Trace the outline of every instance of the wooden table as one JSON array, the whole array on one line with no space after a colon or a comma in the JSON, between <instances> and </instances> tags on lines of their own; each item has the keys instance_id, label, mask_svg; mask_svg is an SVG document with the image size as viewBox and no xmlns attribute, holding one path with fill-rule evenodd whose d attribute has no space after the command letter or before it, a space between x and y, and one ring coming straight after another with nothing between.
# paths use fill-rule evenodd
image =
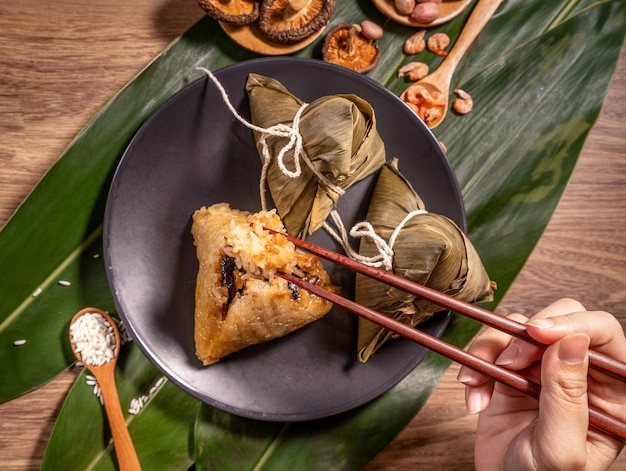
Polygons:
<instances>
[{"instance_id":1,"label":"wooden table","mask_svg":"<svg viewBox=\"0 0 626 471\"><path fill-rule=\"evenodd\" d=\"M4 223L90 118L171 41L197 21L204 14L193 0L149 0L94 2L83 0L44 3L31 0L5 0L0 5L0 227ZM502 313L519 312L531 314L558 297L568 296L578 298L589 308L607 310L615 314L626 325L626 148L626 56L623 52L602 116L589 136L571 182L551 222L532 256L499 308ZM368 470L436 469L471 470L476 417L466 414L463 401L463 387L455 381L458 368L453 366L448 371L425 407L399 437L368 466ZM69 371L37 391L0 406L0 462L4 470L38 470L54 419L77 372ZM624 453L613 469L626 469L626 458Z\"/></svg>"}]
</instances>

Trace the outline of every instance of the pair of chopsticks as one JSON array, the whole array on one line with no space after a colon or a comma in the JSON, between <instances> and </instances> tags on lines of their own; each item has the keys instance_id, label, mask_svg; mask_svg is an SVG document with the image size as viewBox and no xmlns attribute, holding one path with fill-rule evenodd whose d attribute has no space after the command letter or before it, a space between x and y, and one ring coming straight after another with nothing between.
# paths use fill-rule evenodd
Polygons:
<instances>
[{"instance_id":1,"label":"pair of chopsticks","mask_svg":"<svg viewBox=\"0 0 626 471\"><path fill-rule=\"evenodd\" d=\"M464 350L357 303L293 275L279 273L282 278L327 300L456 362L472 369L535 399L539 398L541 386L518 374L470 354ZM267 229L271 232L283 235L298 247L333 262L389 285L420 297L442 307L537 345L542 345L529 336L523 324L503 317L485 309L400 277L392 273L369 266L343 255L283 233ZM589 412L590 427L626 442L626 424L619 420L602 412L590 407ZM589 367L626 381L626 364L599 352L590 349L589 354Z\"/></svg>"}]
</instances>

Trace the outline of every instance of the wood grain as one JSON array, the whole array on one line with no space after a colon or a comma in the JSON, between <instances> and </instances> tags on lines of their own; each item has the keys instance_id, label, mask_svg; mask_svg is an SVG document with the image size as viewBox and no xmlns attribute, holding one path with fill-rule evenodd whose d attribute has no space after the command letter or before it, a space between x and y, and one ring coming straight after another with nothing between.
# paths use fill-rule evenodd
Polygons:
<instances>
[{"instance_id":1,"label":"wood grain","mask_svg":"<svg viewBox=\"0 0 626 471\"><path fill-rule=\"evenodd\" d=\"M6 0L0 3L0 227L6 221L80 130L107 102L171 41L197 21L204 14L193 0L148 0L96 2L81 0L42 3L31 0ZM590 134L571 182L538 246L499 308L501 313L520 312L529 315L559 297L568 296L581 300L588 308L611 311L626 325L626 220L626 56L623 52L610 93L600 119ZM459 367L451 366L425 407L395 441L367 467L367 471L423 469L473 470L473 446L476 417L465 413L462 386L454 380ZM40 389L0 406L0 462L4 470L38 470L49 435L63 400L77 375L77 370L70 370ZM624 453L613 469L626 469Z\"/></svg>"}]
</instances>

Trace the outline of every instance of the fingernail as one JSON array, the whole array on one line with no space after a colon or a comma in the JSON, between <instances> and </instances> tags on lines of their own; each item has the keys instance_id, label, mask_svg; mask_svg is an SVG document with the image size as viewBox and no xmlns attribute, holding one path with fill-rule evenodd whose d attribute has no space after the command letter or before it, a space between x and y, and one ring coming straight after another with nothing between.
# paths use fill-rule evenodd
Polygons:
<instances>
[{"instance_id":1,"label":"fingernail","mask_svg":"<svg viewBox=\"0 0 626 471\"><path fill-rule=\"evenodd\" d=\"M520 346L516 343L511 343L500 355L495 361L495 364L501 366L509 365L515 362L519 356L520 352Z\"/></svg>"},{"instance_id":2,"label":"fingernail","mask_svg":"<svg viewBox=\"0 0 626 471\"><path fill-rule=\"evenodd\" d=\"M537 328L542 329L548 329L554 326L554 323L552 319L548 318L543 318L541 319L533 319L529 321L528 321L527 325L531 325Z\"/></svg>"},{"instance_id":3,"label":"fingernail","mask_svg":"<svg viewBox=\"0 0 626 471\"><path fill-rule=\"evenodd\" d=\"M560 360L570 364L578 364L583 362L587 354L590 341L589 337L585 334L574 334L562 339L559 346L558 356Z\"/></svg>"},{"instance_id":4,"label":"fingernail","mask_svg":"<svg viewBox=\"0 0 626 471\"><path fill-rule=\"evenodd\" d=\"M471 414L477 414L483 411L486 406L485 396L480 391L474 390L470 390L467 395L466 400L467 411Z\"/></svg>"},{"instance_id":5,"label":"fingernail","mask_svg":"<svg viewBox=\"0 0 626 471\"><path fill-rule=\"evenodd\" d=\"M474 376L472 372L466 369L461 369L458 374L457 377L457 381L464 384L471 382L473 380Z\"/></svg>"}]
</instances>

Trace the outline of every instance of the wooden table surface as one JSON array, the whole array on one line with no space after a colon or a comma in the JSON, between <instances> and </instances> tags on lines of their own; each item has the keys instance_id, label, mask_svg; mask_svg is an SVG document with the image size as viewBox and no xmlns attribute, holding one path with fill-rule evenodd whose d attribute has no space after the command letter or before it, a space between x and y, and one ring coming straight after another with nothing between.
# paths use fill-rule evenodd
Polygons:
<instances>
[{"instance_id":1,"label":"wooden table surface","mask_svg":"<svg viewBox=\"0 0 626 471\"><path fill-rule=\"evenodd\" d=\"M0 227L4 223L86 123L129 81L170 42L196 22L203 14L194 0L147 0L94 2L85 0L70 0L44 3L31 0L4 0L0 5ZM538 246L498 309L502 313L521 312L529 315L558 297L568 296L577 298L589 308L613 312L626 326L626 146L626 54L623 53L601 116L588 138L571 182ZM438 469L473 470L473 446L476 417L465 413L462 386L454 381L459 368L451 366L425 407L399 437L368 466L366 470ZM0 467L10 470L38 470L56 415L77 373L69 370L43 388L0 406ZM612 469L626 469L626 452Z\"/></svg>"}]
</instances>

